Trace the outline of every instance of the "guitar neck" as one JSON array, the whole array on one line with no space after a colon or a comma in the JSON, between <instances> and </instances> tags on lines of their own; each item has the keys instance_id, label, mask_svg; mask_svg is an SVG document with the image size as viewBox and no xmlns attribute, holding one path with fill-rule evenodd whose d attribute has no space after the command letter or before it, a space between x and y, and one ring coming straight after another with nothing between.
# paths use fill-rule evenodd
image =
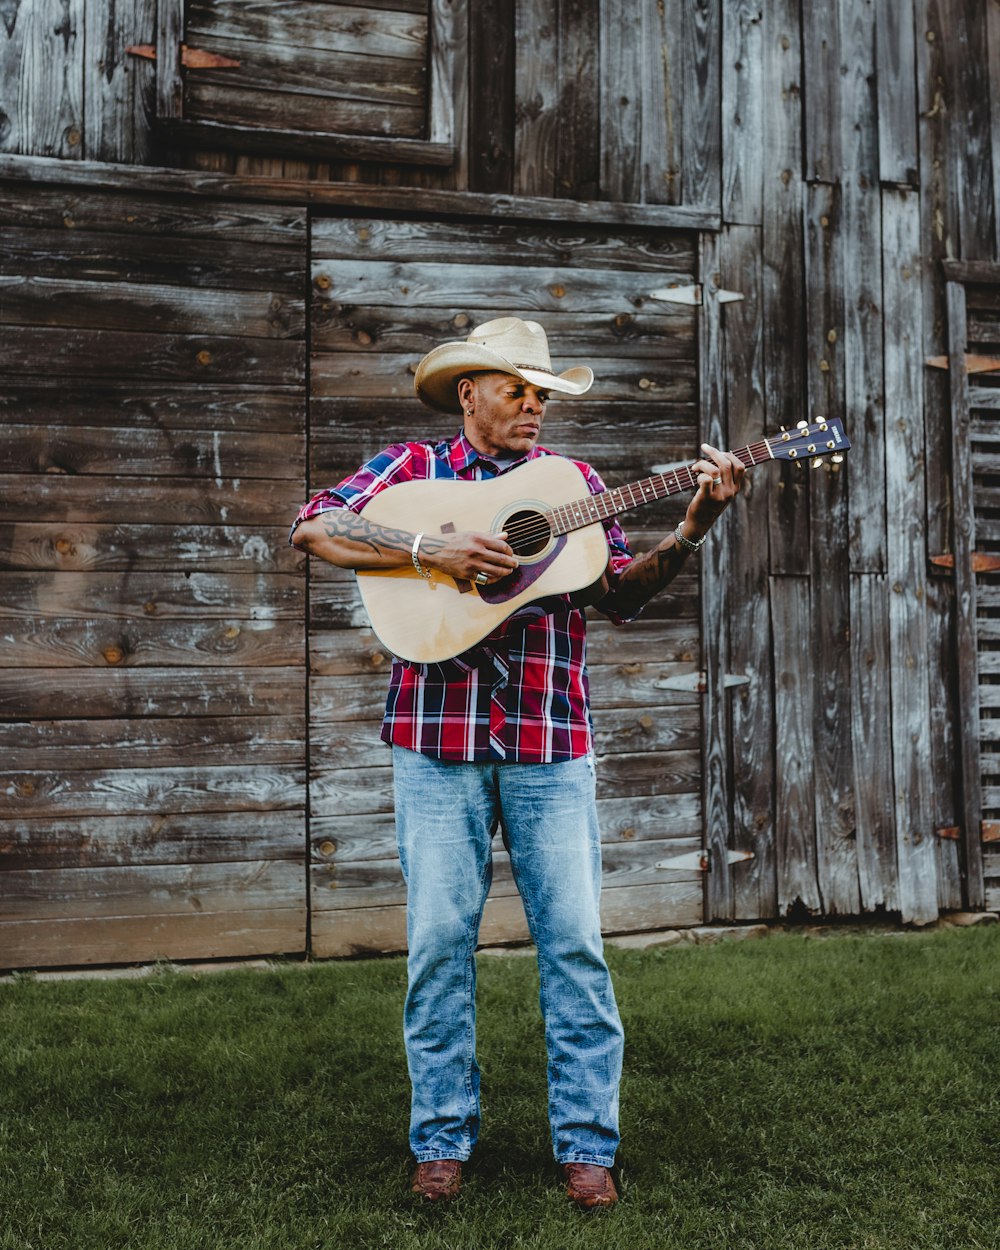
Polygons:
<instances>
[{"instance_id":1,"label":"guitar neck","mask_svg":"<svg viewBox=\"0 0 1000 1250\"><path fill-rule=\"evenodd\" d=\"M697 489L697 474L691 465L668 470L633 483L555 507L546 514L554 534L565 534L595 522L602 521L673 494ZM775 458L769 440L763 439L732 452L747 468Z\"/></svg>"}]
</instances>

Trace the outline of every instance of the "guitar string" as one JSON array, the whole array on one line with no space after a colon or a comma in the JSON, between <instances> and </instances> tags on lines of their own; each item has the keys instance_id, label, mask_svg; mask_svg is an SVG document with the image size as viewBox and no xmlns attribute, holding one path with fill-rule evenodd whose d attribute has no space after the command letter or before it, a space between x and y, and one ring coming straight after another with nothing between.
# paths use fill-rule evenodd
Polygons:
<instances>
[{"instance_id":1,"label":"guitar string","mask_svg":"<svg viewBox=\"0 0 1000 1250\"><path fill-rule=\"evenodd\" d=\"M507 536L511 546L535 543L551 536L553 531L549 518L555 518L556 514L574 508L582 508L588 511L596 506L602 495L598 494L566 505L559 505L545 514L538 514L507 527ZM645 497L646 488L667 485L667 478L673 476L676 488L665 495L695 488L696 478L691 464L659 474L606 493L623 495L626 490L633 495L633 506L648 502ZM764 440L750 445L734 453L749 468L758 462L758 457L770 459L769 444ZM583 524L596 523L618 513L616 512L603 517L597 514ZM686 487L680 481L679 473L686 473L691 480ZM640 490L642 498L635 500L636 487ZM658 495L654 498L662 498L666 496Z\"/></svg>"}]
</instances>

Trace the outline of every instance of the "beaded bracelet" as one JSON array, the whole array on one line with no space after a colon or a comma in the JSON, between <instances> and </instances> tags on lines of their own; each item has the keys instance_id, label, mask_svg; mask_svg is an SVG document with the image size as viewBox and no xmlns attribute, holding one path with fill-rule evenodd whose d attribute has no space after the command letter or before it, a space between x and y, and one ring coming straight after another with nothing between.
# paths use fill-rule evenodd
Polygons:
<instances>
[{"instance_id":1,"label":"beaded bracelet","mask_svg":"<svg viewBox=\"0 0 1000 1250\"><path fill-rule=\"evenodd\" d=\"M423 578L429 580L431 576L430 572L424 569L419 560L418 555L419 544L424 536L423 531L416 534L411 550L411 557L413 565L417 573Z\"/></svg>"}]
</instances>

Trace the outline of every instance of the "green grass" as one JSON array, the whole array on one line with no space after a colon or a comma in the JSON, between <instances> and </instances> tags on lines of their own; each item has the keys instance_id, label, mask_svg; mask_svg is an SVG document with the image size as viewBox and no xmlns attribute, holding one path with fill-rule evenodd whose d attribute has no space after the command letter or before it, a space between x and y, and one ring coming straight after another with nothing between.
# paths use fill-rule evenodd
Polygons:
<instances>
[{"instance_id":1,"label":"green grass","mask_svg":"<svg viewBox=\"0 0 1000 1250\"><path fill-rule=\"evenodd\" d=\"M589 1218L567 1206L551 1156L545 1114L544 1054L533 960L484 958L480 963L480 1046L484 1091L484 1132L461 1199L449 1208L420 1209L407 1196L407 1086L400 1031L405 965L395 958L198 976L166 970L145 980L43 982L27 977L0 986L0 1246L5 1250L298 1250L389 1247L399 1250L827 1250L968 1250L1000 1246L1000 1002L1000 926L930 934L814 940L779 935L762 942L641 952L609 951L627 1034L618 1208Z\"/></svg>"}]
</instances>

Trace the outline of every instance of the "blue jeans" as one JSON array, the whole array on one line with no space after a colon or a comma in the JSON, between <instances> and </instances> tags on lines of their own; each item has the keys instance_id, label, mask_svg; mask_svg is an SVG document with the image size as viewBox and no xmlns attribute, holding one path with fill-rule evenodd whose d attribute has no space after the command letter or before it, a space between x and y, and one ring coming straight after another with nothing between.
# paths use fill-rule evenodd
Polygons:
<instances>
[{"instance_id":1,"label":"blue jeans","mask_svg":"<svg viewBox=\"0 0 1000 1250\"><path fill-rule=\"evenodd\" d=\"M618 1143L618 1095L624 1038L603 950L599 919L601 866L592 757L557 764L447 763L393 746L393 757L398 848L407 888L408 986L404 1017L404 1036L412 1091L410 1145L417 1162L445 1158L467 1160L475 1144L480 1124L479 1071L475 1053L475 951L481 917L492 877L492 837L499 821L537 951L548 1062L549 1118L556 1161L612 1165Z\"/></svg>"}]
</instances>

